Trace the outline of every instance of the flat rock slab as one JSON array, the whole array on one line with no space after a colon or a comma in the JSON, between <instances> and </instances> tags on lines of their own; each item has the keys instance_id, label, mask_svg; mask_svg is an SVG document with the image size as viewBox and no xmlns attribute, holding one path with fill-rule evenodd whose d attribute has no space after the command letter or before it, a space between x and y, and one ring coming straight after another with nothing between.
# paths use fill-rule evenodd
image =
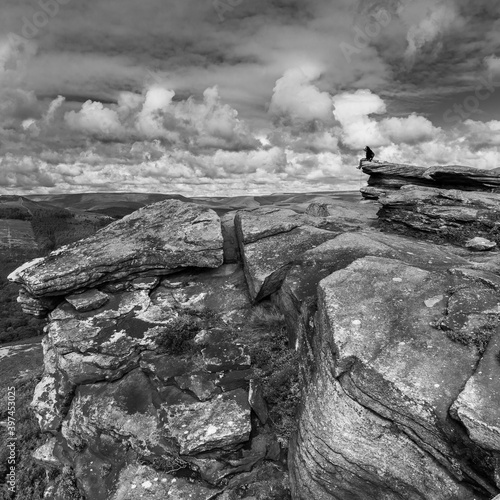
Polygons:
<instances>
[{"instance_id":1,"label":"flat rock slab","mask_svg":"<svg viewBox=\"0 0 500 500\"><path fill-rule=\"evenodd\" d=\"M163 279L161 284L151 295L152 304L145 317L153 321L161 321L165 318L170 319L173 311L181 312L198 311L202 308L219 314L225 319L235 320L245 316L251 307L251 303L247 288L244 274L241 265L235 264L225 264L216 269L196 271L191 270L178 273Z\"/></svg>"},{"instance_id":2,"label":"flat rock slab","mask_svg":"<svg viewBox=\"0 0 500 500\"><path fill-rule=\"evenodd\" d=\"M216 397L209 401L183 405L162 405L164 411L169 434L179 443L181 455L193 455L201 452L230 446L247 441L250 435L251 428L250 415L250 407L248 403L248 394L244 391L240 389L216 396Z\"/></svg>"},{"instance_id":3,"label":"flat rock slab","mask_svg":"<svg viewBox=\"0 0 500 500\"><path fill-rule=\"evenodd\" d=\"M73 306L76 310L80 312L84 312L92 310L97 309L103 305L109 300L109 296L107 294L95 289L91 289L93 290L88 290L82 293L69 295L65 298L67 302Z\"/></svg>"},{"instance_id":4,"label":"flat rock slab","mask_svg":"<svg viewBox=\"0 0 500 500\"><path fill-rule=\"evenodd\" d=\"M254 301L259 301L275 292L280 286L292 262L305 252L327 241L336 237L338 233L333 232L308 226L302 226L287 232L268 237L245 245L243 251L244 268L250 295Z\"/></svg>"},{"instance_id":5,"label":"flat rock slab","mask_svg":"<svg viewBox=\"0 0 500 500\"><path fill-rule=\"evenodd\" d=\"M466 386L452 406L451 411L466 427L471 439L486 449L495 450L500 450L500 369L499 355L500 351L500 335L497 331L489 344L474 374L467 382Z\"/></svg>"},{"instance_id":6,"label":"flat rock slab","mask_svg":"<svg viewBox=\"0 0 500 500\"><path fill-rule=\"evenodd\" d=\"M202 349L202 354L206 369L210 372L219 372L231 370L243 370L249 368L251 365L251 360L248 347L244 345L223 342Z\"/></svg>"},{"instance_id":7,"label":"flat rock slab","mask_svg":"<svg viewBox=\"0 0 500 500\"><path fill-rule=\"evenodd\" d=\"M497 244L485 238L479 237L475 237L465 242L465 247L473 250L482 251L486 251L491 250L497 246Z\"/></svg>"},{"instance_id":8,"label":"flat rock slab","mask_svg":"<svg viewBox=\"0 0 500 500\"><path fill-rule=\"evenodd\" d=\"M363 231L342 234L312 249L305 252L295 260L276 295L276 299L281 309L285 314L285 319L291 345L295 344L300 332L305 330L311 316L316 310L317 287L319 282L330 274L346 267L354 261L368 255L399 259L407 263L426 269L446 269L459 265L469 265L468 261L434 244L415 240L397 235L382 233L375 231Z\"/></svg>"},{"instance_id":9,"label":"flat rock slab","mask_svg":"<svg viewBox=\"0 0 500 500\"><path fill-rule=\"evenodd\" d=\"M9 280L21 283L33 296L56 295L67 294L74 290L124 278L128 276L146 271L150 273L167 274L188 266L216 268L223 263L223 244L220 220L214 211L189 203L185 203L175 200L168 200L144 207L102 229L90 237L52 252L49 256L35 260L19 268L9 276Z\"/></svg>"}]
</instances>

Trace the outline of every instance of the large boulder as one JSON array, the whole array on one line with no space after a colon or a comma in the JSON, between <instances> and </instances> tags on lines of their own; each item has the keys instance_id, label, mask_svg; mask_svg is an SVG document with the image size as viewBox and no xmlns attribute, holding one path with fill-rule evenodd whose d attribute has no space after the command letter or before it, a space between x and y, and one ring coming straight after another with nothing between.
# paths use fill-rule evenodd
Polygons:
<instances>
[{"instance_id":1,"label":"large boulder","mask_svg":"<svg viewBox=\"0 0 500 500\"><path fill-rule=\"evenodd\" d=\"M500 374L500 363L499 359L500 347L500 332L496 331L483 356L474 375L470 378L451 408L452 414L464 424L472 440L480 446L490 450L500 451L500 417L498 409L500 405L500 389L498 385ZM493 314L499 314L499 308L496 303L493 309ZM497 478L497 486L500 487L500 478Z\"/></svg>"},{"instance_id":2,"label":"large boulder","mask_svg":"<svg viewBox=\"0 0 500 500\"><path fill-rule=\"evenodd\" d=\"M302 349L309 350L313 331L313 317L317 309L317 289L318 283L332 273L346 267L357 259L370 255L399 259L408 263L431 269L447 268L451 265L469 265L467 260L433 244L397 235L364 230L359 232L344 233L304 253L293 262L279 290L274 294L273 299L285 315L290 344L298 346L302 341Z\"/></svg>"},{"instance_id":3,"label":"large boulder","mask_svg":"<svg viewBox=\"0 0 500 500\"><path fill-rule=\"evenodd\" d=\"M405 188L379 199L382 207L378 214L385 227L396 230L410 231L433 235L438 238L463 244L472 237L484 237L497 243L500 242L499 230L500 224L500 194L494 193L475 192L432 188L421 188L413 186L406 186Z\"/></svg>"},{"instance_id":4,"label":"large boulder","mask_svg":"<svg viewBox=\"0 0 500 500\"><path fill-rule=\"evenodd\" d=\"M90 237L52 252L49 256L27 263L12 273L8 279L20 283L33 296L37 297L68 294L74 290L91 287L104 283L143 273L154 275L163 275L172 273L186 267L219 267L223 261L223 244L220 219L214 211L200 207L199 205L172 200L167 200L143 208L104 228Z\"/></svg>"},{"instance_id":5,"label":"large boulder","mask_svg":"<svg viewBox=\"0 0 500 500\"><path fill-rule=\"evenodd\" d=\"M288 209L280 209L272 207L264 207L253 211L241 211L236 215L235 224L246 278L250 295L253 301L258 301L270 295L279 288L292 262L304 252L340 234L340 227L337 219L328 217L316 217L305 214L300 214Z\"/></svg>"},{"instance_id":6,"label":"large boulder","mask_svg":"<svg viewBox=\"0 0 500 500\"><path fill-rule=\"evenodd\" d=\"M465 420L473 400L467 393L467 381L475 374L484 349L499 322L496 304L500 298L500 292L488 284L489 274L483 271L483 281L464 272L449 272L440 268L429 269L381 257L365 257L323 279L319 286L318 317L312 354L314 369L308 371L298 431L293 443L291 454L292 485L296 499L320 498L325 500L341 498L406 500L426 498L453 500L488 499L498 492L494 472L495 453L477 446L461 425L449 415L453 404L457 415ZM475 418L476 426L486 421L494 433L496 423L484 408ZM467 308L464 296L476 297ZM461 403L454 403L465 388Z\"/></svg>"}]
</instances>

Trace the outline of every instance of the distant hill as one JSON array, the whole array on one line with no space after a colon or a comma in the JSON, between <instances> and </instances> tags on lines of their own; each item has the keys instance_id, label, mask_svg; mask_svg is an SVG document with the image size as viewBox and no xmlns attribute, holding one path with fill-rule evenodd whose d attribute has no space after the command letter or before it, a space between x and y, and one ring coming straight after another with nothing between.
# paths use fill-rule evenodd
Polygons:
<instances>
[{"instance_id":1,"label":"distant hill","mask_svg":"<svg viewBox=\"0 0 500 500\"><path fill-rule=\"evenodd\" d=\"M200 197L192 198L174 194L142 193L94 193L70 194L28 195L29 199L38 203L42 202L68 210L81 210L103 214L116 218L120 218L144 206L167 199L174 199L196 203L212 209L221 214L233 210L249 208L256 208L263 205L274 205L291 208L302 212L307 205L319 197L326 197L338 201L356 201L361 200L360 192L332 192L292 193L279 193L262 196L245 195L233 197Z\"/></svg>"}]
</instances>

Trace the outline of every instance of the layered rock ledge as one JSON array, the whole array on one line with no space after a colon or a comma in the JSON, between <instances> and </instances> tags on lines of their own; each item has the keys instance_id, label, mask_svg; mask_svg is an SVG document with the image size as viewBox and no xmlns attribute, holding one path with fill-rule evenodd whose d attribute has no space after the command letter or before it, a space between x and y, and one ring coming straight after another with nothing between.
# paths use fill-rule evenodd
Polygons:
<instances>
[{"instance_id":1,"label":"layered rock ledge","mask_svg":"<svg viewBox=\"0 0 500 500\"><path fill-rule=\"evenodd\" d=\"M164 202L146 207L88 238L21 267L10 276L22 285L20 300L29 314L49 314L44 341L44 375L35 392L33 406L48 442L34 455L48 467L71 467L84 498L102 500L173 498L282 500L287 498L329 500L489 500L500 492L500 421L498 383L500 376L500 258L496 247L482 255L462 245L460 234L496 235L496 193L487 193L485 175L478 173L479 192L424 185L432 176L385 165L386 171L405 179L421 179L421 186L400 186L386 197L347 209L330 202L311 204L303 213L275 207L241 210L218 217L216 213L188 203ZM289 347L298 355L301 401L287 459L287 444L278 438L271 406L263 395L256 363L273 355L266 351L266 329L248 334L247 326L257 307L269 307L272 301L285 317ZM442 234L444 224L455 231L447 244L432 242L420 235ZM208 318L194 337L191 330L201 317ZM62 500L61 491L51 490L47 497ZM292 377L292 366L275 377ZM378 222L370 215L380 206ZM187 337L190 351L182 350Z\"/></svg>"}]
</instances>

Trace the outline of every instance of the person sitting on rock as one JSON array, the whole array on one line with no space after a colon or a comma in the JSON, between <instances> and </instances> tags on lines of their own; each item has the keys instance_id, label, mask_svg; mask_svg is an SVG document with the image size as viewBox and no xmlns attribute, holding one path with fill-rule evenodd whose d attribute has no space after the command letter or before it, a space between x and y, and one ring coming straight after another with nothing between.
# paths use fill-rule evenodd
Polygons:
<instances>
[{"instance_id":1,"label":"person sitting on rock","mask_svg":"<svg viewBox=\"0 0 500 500\"><path fill-rule=\"evenodd\" d=\"M375 155L373 151L367 146L364 149L364 150L366 154L366 158L361 159L358 167L356 168L360 169L362 166L364 161L369 161L370 163L373 159Z\"/></svg>"},{"instance_id":2,"label":"person sitting on rock","mask_svg":"<svg viewBox=\"0 0 500 500\"><path fill-rule=\"evenodd\" d=\"M375 155L373 151L367 146L366 146L364 150L366 153L366 160L370 162L372 161Z\"/></svg>"}]
</instances>

